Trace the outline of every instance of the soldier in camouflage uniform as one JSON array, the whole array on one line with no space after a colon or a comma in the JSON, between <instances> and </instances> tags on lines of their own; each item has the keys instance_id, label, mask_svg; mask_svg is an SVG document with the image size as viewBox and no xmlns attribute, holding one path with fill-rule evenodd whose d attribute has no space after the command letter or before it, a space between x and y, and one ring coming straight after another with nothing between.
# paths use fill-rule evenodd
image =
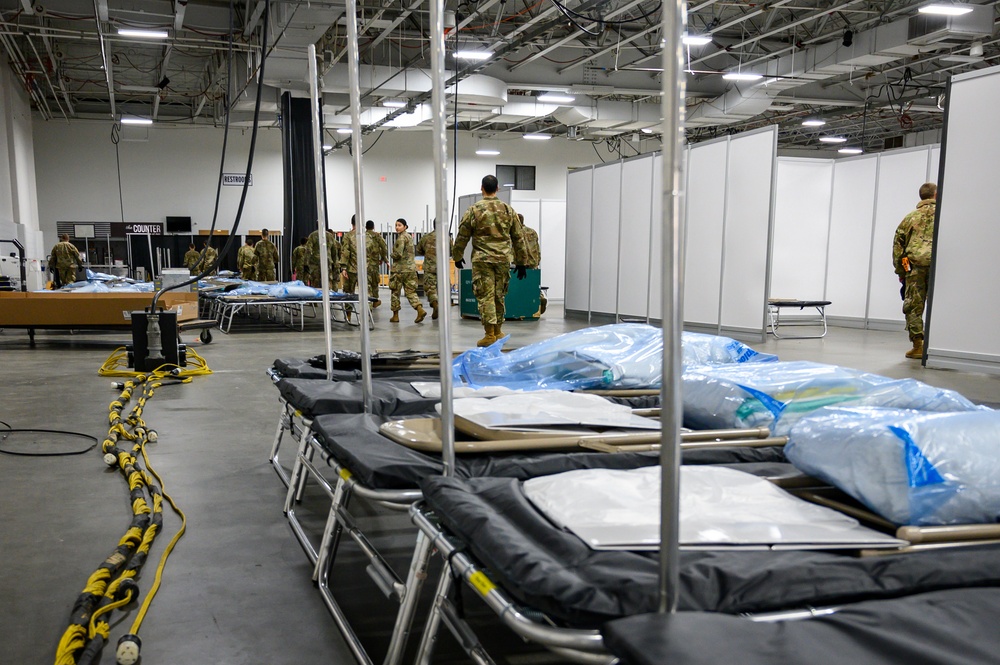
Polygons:
<instances>
[{"instance_id":1,"label":"soldier in camouflage uniform","mask_svg":"<svg viewBox=\"0 0 1000 665\"><path fill-rule=\"evenodd\" d=\"M423 264L423 285L426 296L432 308L432 319L436 320L439 316L437 285L437 250L436 229L437 223L434 219L434 230L422 235L416 246L416 252L424 257ZM449 257L451 252L452 244L449 238Z\"/></svg>"},{"instance_id":2,"label":"soldier in camouflage uniform","mask_svg":"<svg viewBox=\"0 0 1000 665\"><path fill-rule=\"evenodd\" d=\"M518 219L521 224L527 249L527 262L525 266L528 269L540 269L540 246L537 232L533 229L524 225L523 215L518 214ZM546 311L547 305L547 300L544 291L540 291L539 296L539 310L537 314L539 317Z\"/></svg>"},{"instance_id":3,"label":"soldier in camouflage uniform","mask_svg":"<svg viewBox=\"0 0 1000 665\"><path fill-rule=\"evenodd\" d=\"M465 265L462 259L466 246L471 239L473 248L472 261L473 290L477 300L481 320L486 334L476 345L482 347L488 346L504 335L501 329L504 319L504 301L510 280L510 254L512 250L518 279L523 279L526 275L527 252L520 223L513 208L497 198L498 181L495 176L490 175L483 177L481 189L484 198L470 206L461 219L452 254L458 269Z\"/></svg>"},{"instance_id":4,"label":"soldier in camouflage uniform","mask_svg":"<svg viewBox=\"0 0 1000 665\"><path fill-rule=\"evenodd\" d=\"M302 281L306 284L311 284L311 277L308 264L307 237L300 237L300 244L292 249L291 258L292 277Z\"/></svg>"},{"instance_id":5,"label":"soldier in camouflage uniform","mask_svg":"<svg viewBox=\"0 0 1000 665\"><path fill-rule=\"evenodd\" d=\"M80 254L76 246L69 242L69 234L61 234L59 242L52 248L50 259L50 268L56 276L56 289L76 282L76 270L80 262Z\"/></svg>"},{"instance_id":6,"label":"soldier in camouflage uniform","mask_svg":"<svg viewBox=\"0 0 1000 665\"><path fill-rule=\"evenodd\" d=\"M908 358L922 359L924 335L923 314L927 291L928 278L932 254L936 204L936 184L926 183L919 188L920 201L916 209L907 215L899 225L895 233L893 247L893 268L904 287L903 313L906 319L907 332L914 347L904 355Z\"/></svg>"},{"instance_id":7,"label":"soldier in camouflage uniform","mask_svg":"<svg viewBox=\"0 0 1000 665\"><path fill-rule=\"evenodd\" d=\"M321 268L319 234L318 230L311 233L305 243L305 251L306 269L310 277L312 285L318 288L321 282ZM329 288L336 290L339 286L339 272L336 267L340 264L339 247L335 234L331 231L326 231Z\"/></svg>"},{"instance_id":8,"label":"soldier in camouflage uniform","mask_svg":"<svg viewBox=\"0 0 1000 665\"><path fill-rule=\"evenodd\" d=\"M367 270L369 297L374 298L373 307L378 307L381 303L378 290L379 282L379 268L382 263L388 262L388 247L381 234L374 231L374 222L370 220L366 222L366 240Z\"/></svg>"},{"instance_id":9,"label":"soldier in camouflage uniform","mask_svg":"<svg viewBox=\"0 0 1000 665\"><path fill-rule=\"evenodd\" d=\"M200 252L197 251L194 243L190 243L188 251L184 254L183 261L183 266L189 269L191 275L193 276L199 273L195 269L200 261Z\"/></svg>"},{"instance_id":10,"label":"soldier in camouflage uniform","mask_svg":"<svg viewBox=\"0 0 1000 665\"><path fill-rule=\"evenodd\" d=\"M244 245L239 248L237 259L237 267L240 273L240 277L245 280L253 280L256 276L256 255L254 251L253 241L250 236L246 236Z\"/></svg>"},{"instance_id":11,"label":"soldier in camouflage uniform","mask_svg":"<svg viewBox=\"0 0 1000 665\"><path fill-rule=\"evenodd\" d=\"M351 223L351 230L343 236L340 249L340 269L344 293L353 294L357 287L357 263L358 265L356 231L356 216L352 216ZM349 323L351 319L351 310L353 306L349 305L346 312L346 318Z\"/></svg>"},{"instance_id":12,"label":"soldier in camouflage uniform","mask_svg":"<svg viewBox=\"0 0 1000 665\"><path fill-rule=\"evenodd\" d=\"M259 281L270 281L272 282L276 280L276 264L279 258L278 252L276 247L269 239L269 233L268 229L262 229L261 234L261 240L256 243L254 249L257 260L256 276Z\"/></svg>"},{"instance_id":13,"label":"soldier in camouflage uniform","mask_svg":"<svg viewBox=\"0 0 1000 665\"><path fill-rule=\"evenodd\" d=\"M194 276L199 274L208 268L214 266L218 257L218 252L211 245L211 240L206 240L204 247L204 256L195 266L193 272ZM214 268L207 275L213 275L217 272Z\"/></svg>"},{"instance_id":14,"label":"soldier in camouflage uniform","mask_svg":"<svg viewBox=\"0 0 1000 665\"><path fill-rule=\"evenodd\" d=\"M404 292L410 304L417 312L416 323L420 323L426 316L426 312L422 307L416 294L417 280L413 241L408 231L408 225L405 219L399 218L395 223L397 236L391 256L392 261L389 284L391 296L391 307L393 314L389 321L393 323L399 323L398 313L401 307L399 295L400 289Z\"/></svg>"}]
</instances>

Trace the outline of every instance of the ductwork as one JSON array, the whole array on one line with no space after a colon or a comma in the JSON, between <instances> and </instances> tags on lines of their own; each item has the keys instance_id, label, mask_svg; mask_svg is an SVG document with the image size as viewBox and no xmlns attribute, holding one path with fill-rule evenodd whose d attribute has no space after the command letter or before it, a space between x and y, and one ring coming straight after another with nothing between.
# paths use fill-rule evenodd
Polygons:
<instances>
[{"instance_id":1,"label":"ductwork","mask_svg":"<svg viewBox=\"0 0 1000 665\"><path fill-rule=\"evenodd\" d=\"M591 135L614 135L630 131L634 131L657 125L661 122L661 112L659 104L636 104L625 102L601 100L590 106L559 107L552 115L558 121L568 126L587 127Z\"/></svg>"}]
</instances>

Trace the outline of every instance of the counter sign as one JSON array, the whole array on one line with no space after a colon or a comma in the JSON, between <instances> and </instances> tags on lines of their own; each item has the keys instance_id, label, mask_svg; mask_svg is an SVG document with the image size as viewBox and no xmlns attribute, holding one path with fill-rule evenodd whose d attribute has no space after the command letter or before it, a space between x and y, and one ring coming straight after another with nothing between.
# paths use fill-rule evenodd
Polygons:
<instances>
[{"instance_id":1,"label":"counter sign","mask_svg":"<svg viewBox=\"0 0 1000 665\"><path fill-rule=\"evenodd\" d=\"M244 182L247 178L245 173L238 174L236 173L223 173L223 186L243 186ZM247 184L248 186L252 186L252 175L251 175Z\"/></svg>"}]
</instances>

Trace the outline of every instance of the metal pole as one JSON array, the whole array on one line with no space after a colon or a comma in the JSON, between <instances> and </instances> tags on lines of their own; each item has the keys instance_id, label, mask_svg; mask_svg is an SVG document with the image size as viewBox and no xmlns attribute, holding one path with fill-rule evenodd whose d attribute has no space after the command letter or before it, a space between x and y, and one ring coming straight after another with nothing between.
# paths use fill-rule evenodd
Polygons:
<instances>
[{"instance_id":1,"label":"metal pole","mask_svg":"<svg viewBox=\"0 0 1000 665\"><path fill-rule=\"evenodd\" d=\"M682 38L686 21L686 8L684 0L676 0L663 6L661 35L664 41L662 86L663 90L662 114L663 118L662 221L663 227L661 247L663 261L662 286L663 342L663 376L661 392L662 445L661 450L661 530L659 611L674 613L677 608L679 579L679 493L680 471L680 429L682 418L681 383L682 274L680 228L683 217L683 165L684 135L683 130L685 90Z\"/></svg>"},{"instance_id":2,"label":"metal pole","mask_svg":"<svg viewBox=\"0 0 1000 665\"><path fill-rule=\"evenodd\" d=\"M439 227L437 232L438 280L437 286L439 306L444 308L444 315L439 318L440 375L441 391L441 432L443 467L443 476L453 475L455 467L453 397L450 328L450 305L451 301L449 235L449 216L447 192L447 132L445 124L444 68L445 52L444 25L444 0L430 0L431 10L431 56L433 151L435 170L435 209ZM441 269L445 272L442 280Z\"/></svg>"},{"instance_id":3,"label":"metal pole","mask_svg":"<svg viewBox=\"0 0 1000 665\"><path fill-rule=\"evenodd\" d=\"M323 154L320 127L322 122L319 92L319 84L315 45L311 43L308 47L308 80L312 110L312 137L314 162L317 224L320 255L320 269L326 355L327 380L332 380L333 370L333 353L331 333L331 318L329 284L328 248L327 244L325 204L323 181Z\"/></svg>"},{"instance_id":4,"label":"metal pole","mask_svg":"<svg viewBox=\"0 0 1000 665\"><path fill-rule=\"evenodd\" d=\"M362 147L360 112L361 107L359 73L359 56L356 0L346 0L346 19L348 30L348 61L351 106L353 167L358 260L359 318L361 338L362 384L364 407L366 414L371 412L372 379L371 374L371 359L369 349L369 326L370 316L368 300L367 250L364 231L365 223L363 193Z\"/></svg>"}]
</instances>

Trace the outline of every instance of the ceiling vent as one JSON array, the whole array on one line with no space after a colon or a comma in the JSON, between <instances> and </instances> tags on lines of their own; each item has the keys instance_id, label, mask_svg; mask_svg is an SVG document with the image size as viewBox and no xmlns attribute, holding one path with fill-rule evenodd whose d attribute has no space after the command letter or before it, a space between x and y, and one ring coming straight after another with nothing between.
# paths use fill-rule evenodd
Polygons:
<instances>
[{"instance_id":1,"label":"ceiling vent","mask_svg":"<svg viewBox=\"0 0 1000 665\"><path fill-rule=\"evenodd\" d=\"M989 37L993 31L993 5L972 5L973 11L966 14L955 16L944 16L928 14L919 14L910 18L908 26L908 43L925 46L932 45L945 47L963 44L970 41Z\"/></svg>"}]
</instances>

